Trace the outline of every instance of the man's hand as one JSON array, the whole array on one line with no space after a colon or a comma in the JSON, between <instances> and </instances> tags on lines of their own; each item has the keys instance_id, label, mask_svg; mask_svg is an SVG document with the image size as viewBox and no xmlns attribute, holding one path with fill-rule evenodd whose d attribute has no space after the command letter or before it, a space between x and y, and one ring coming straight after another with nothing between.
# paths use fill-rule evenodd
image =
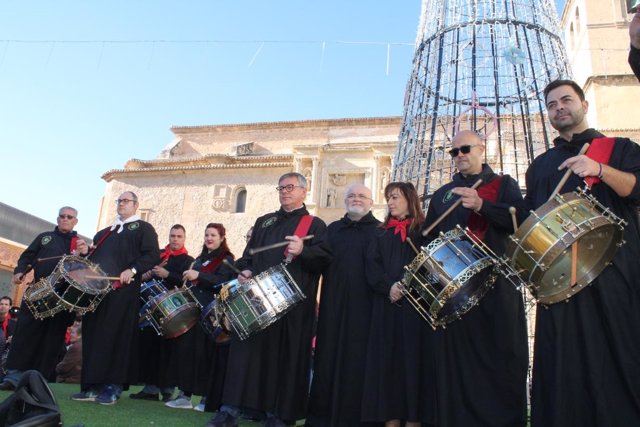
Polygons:
<instances>
[{"instance_id":1,"label":"man's hand","mask_svg":"<svg viewBox=\"0 0 640 427\"><path fill-rule=\"evenodd\" d=\"M22 273L15 273L12 278L12 282L14 285L18 285L22 283L23 280L25 275Z\"/></svg>"},{"instance_id":2,"label":"man's hand","mask_svg":"<svg viewBox=\"0 0 640 427\"><path fill-rule=\"evenodd\" d=\"M302 252L304 245L303 241L298 236L292 235L294 236L285 236L285 239L289 241L288 250L288 254L295 256L298 256Z\"/></svg>"},{"instance_id":3,"label":"man's hand","mask_svg":"<svg viewBox=\"0 0 640 427\"><path fill-rule=\"evenodd\" d=\"M85 240L81 239L78 239L76 243L76 250L72 253L75 255L87 255L89 248Z\"/></svg>"},{"instance_id":4,"label":"man's hand","mask_svg":"<svg viewBox=\"0 0 640 427\"><path fill-rule=\"evenodd\" d=\"M640 49L640 11L635 13L635 14L630 23L629 32L631 45L637 49Z\"/></svg>"},{"instance_id":5,"label":"man's hand","mask_svg":"<svg viewBox=\"0 0 640 427\"><path fill-rule=\"evenodd\" d=\"M403 286L401 282L397 282L392 285L392 286L390 290L390 295L389 293L391 303L395 303L400 300L403 296L402 289Z\"/></svg>"},{"instance_id":6,"label":"man's hand","mask_svg":"<svg viewBox=\"0 0 640 427\"><path fill-rule=\"evenodd\" d=\"M127 269L120 273L120 282L123 284L129 284L133 279L135 275L131 269Z\"/></svg>"},{"instance_id":7,"label":"man's hand","mask_svg":"<svg viewBox=\"0 0 640 427\"><path fill-rule=\"evenodd\" d=\"M159 266L154 266L152 270L151 270L154 276L162 278L167 278L169 275L169 271L162 267L158 265Z\"/></svg>"},{"instance_id":8,"label":"man's hand","mask_svg":"<svg viewBox=\"0 0 640 427\"><path fill-rule=\"evenodd\" d=\"M601 170L600 164L596 161L591 159L585 155L579 155L566 159L557 169L560 170L567 168L571 169L574 173L582 178L590 176L598 176Z\"/></svg>"},{"instance_id":9,"label":"man's hand","mask_svg":"<svg viewBox=\"0 0 640 427\"><path fill-rule=\"evenodd\" d=\"M237 278L239 283L242 284L243 284L251 280L252 276L252 272L249 270L243 270L238 276Z\"/></svg>"},{"instance_id":10,"label":"man's hand","mask_svg":"<svg viewBox=\"0 0 640 427\"><path fill-rule=\"evenodd\" d=\"M471 188L463 187L456 187L451 190L452 193L460 196L461 198L463 207L470 209L474 211L479 211L481 208L484 200L480 198L476 190Z\"/></svg>"}]
</instances>

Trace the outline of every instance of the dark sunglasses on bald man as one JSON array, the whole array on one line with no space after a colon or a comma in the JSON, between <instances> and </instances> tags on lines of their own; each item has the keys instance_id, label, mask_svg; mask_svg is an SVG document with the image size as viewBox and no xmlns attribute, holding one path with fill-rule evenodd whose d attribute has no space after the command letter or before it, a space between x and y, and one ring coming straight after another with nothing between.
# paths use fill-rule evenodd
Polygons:
<instances>
[{"instance_id":1,"label":"dark sunglasses on bald man","mask_svg":"<svg viewBox=\"0 0 640 427\"><path fill-rule=\"evenodd\" d=\"M71 215L59 214L58 218L63 219L71 220L75 218L75 217Z\"/></svg>"},{"instance_id":2,"label":"dark sunglasses on bald man","mask_svg":"<svg viewBox=\"0 0 640 427\"><path fill-rule=\"evenodd\" d=\"M472 147L478 146L481 144L475 144L473 145L463 145L457 148L453 148L449 150L449 154L453 157L457 157L460 152L464 154L469 154L471 150Z\"/></svg>"}]
</instances>

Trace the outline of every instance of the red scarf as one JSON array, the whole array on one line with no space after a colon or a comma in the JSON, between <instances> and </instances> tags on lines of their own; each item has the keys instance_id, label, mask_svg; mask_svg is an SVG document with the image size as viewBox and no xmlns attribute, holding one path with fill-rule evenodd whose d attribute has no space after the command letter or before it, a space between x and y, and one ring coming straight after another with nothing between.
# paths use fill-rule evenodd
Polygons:
<instances>
[{"instance_id":1,"label":"red scarf","mask_svg":"<svg viewBox=\"0 0 640 427\"><path fill-rule=\"evenodd\" d=\"M7 335L8 331L8 324L11 317L10 313L7 313L3 322L2 323L2 328L4 332L5 339L9 338L8 337Z\"/></svg>"},{"instance_id":2,"label":"red scarf","mask_svg":"<svg viewBox=\"0 0 640 427\"><path fill-rule=\"evenodd\" d=\"M170 256L177 256L185 254L189 254L187 250L184 246L180 249L175 251L171 251L170 249L170 245L167 245L164 250L164 251L160 256L161 260L164 261L168 260Z\"/></svg>"},{"instance_id":3,"label":"red scarf","mask_svg":"<svg viewBox=\"0 0 640 427\"><path fill-rule=\"evenodd\" d=\"M197 271L202 272L210 273L216 270L218 267L229 254L229 252L221 251L222 252L212 259L204 263L202 267ZM199 281L197 279L191 283L194 285L199 285Z\"/></svg>"},{"instance_id":4,"label":"red scarf","mask_svg":"<svg viewBox=\"0 0 640 427\"><path fill-rule=\"evenodd\" d=\"M384 227L388 229L394 228L394 234L400 233L402 242L405 242L407 234L407 226L411 224L414 218L407 218L401 221L394 218L390 218L388 222Z\"/></svg>"}]
</instances>

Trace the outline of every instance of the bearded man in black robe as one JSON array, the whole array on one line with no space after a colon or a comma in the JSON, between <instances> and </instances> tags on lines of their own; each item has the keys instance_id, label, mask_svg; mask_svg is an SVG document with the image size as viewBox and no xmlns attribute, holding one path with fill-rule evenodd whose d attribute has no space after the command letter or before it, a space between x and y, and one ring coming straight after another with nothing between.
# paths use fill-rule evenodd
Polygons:
<instances>
[{"instance_id":1,"label":"bearded man in black robe","mask_svg":"<svg viewBox=\"0 0 640 427\"><path fill-rule=\"evenodd\" d=\"M371 190L362 184L353 184L347 189L344 200L347 212L344 217L328 226L327 237L333 253L333 260L323 273L314 359L314 372L310 395L309 412L306 418L306 426L356 426L360 424L366 353L371 318L372 292L367 282L365 265L367 249L374 232L380 223L370 212L373 202Z\"/></svg>"},{"instance_id":2,"label":"bearded man in black robe","mask_svg":"<svg viewBox=\"0 0 640 427\"><path fill-rule=\"evenodd\" d=\"M332 258L326 239L326 226L322 220L316 217L304 219L308 214L304 201L307 191L307 182L303 175L296 173L287 173L279 178L278 191L281 208L277 211L258 218L254 226L252 236L243 255L236 264L243 273L237 277L239 282L245 283L248 279L282 263L285 258L291 261L286 268L306 297L280 319L265 329L252 334L244 340L233 339L230 345L221 410L207 425L221 427L237 425L241 408L264 413L266 426L279 426L292 424L306 415L311 365L311 353L315 319L316 295L320 274ZM248 249L283 242L289 241L284 253L282 248L268 250L251 255ZM310 220L306 231L298 225ZM312 239L303 241L299 236L314 235Z\"/></svg>"},{"instance_id":3,"label":"bearded man in black robe","mask_svg":"<svg viewBox=\"0 0 640 427\"><path fill-rule=\"evenodd\" d=\"M499 276L493 287L487 291L478 304L461 317L436 331L434 347L436 370L437 422L443 426L525 426L527 405L526 396L526 379L528 364L528 354L526 322L522 295L512 283ZM454 137L450 153L459 172L454 175L453 180L436 191L431 198L424 226L429 226L455 202L462 198L462 203L447 216L427 237L431 241L441 232L452 230L458 225L469 230L498 256L504 255L506 238L514 231L509 211L511 206L524 217L524 204L518 183L508 175L496 175L483 160L485 147L481 138L474 131L461 131ZM476 189L470 188L479 178L483 183ZM462 287L459 292L472 292Z\"/></svg>"},{"instance_id":4,"label":"bearded man in black robe","mask_svg":"<svg viewBox=\"0 0 640 427\"><path fill-rule=\"evenodd\" d=\"M91 261L97 263L107 275L119 277L113 284L114 289L106 295L94 312L85 314L82 324L83 355L81 392L73 395L71 399L81 401L93 401L105 405L111 405L117 402L124 387L136 381L138 367L140 288L140 275L160 263L160 257L157 234L152 225L140 219L136 212L139 206L138 197L132 192L128 191L121 194L117 201L117 216L113 225L98 232L94 238L94 248L88 256Z\"/></svg>"},{"instance_id":5,"label":"bearded man in black robe","mask_svg":"<svg viewBox=\"0 0 640 427\"><path fill-rule=\"evenodd\" d=\"M0 385L0 390L13 390L25 370L34 369L40 371L48 380L55 380L55 368L62 350L67 329L75 321L75 314L65 310L45 319L36 319L30 309L24 304L18 315L18 320L15 332L11 342L6 366L8 373ZM14 271L13 282L15 286L21 284L30 269L34 269L34 283L51 275L64 254L86 254L88 250L87 243L78 237L73 229L77 223L77 210L71 207L64 207L59 210L55 230L39 234L21 255Z\"/></svg>"},{"instance_id":6,"label":"bearded man in black robe","mask_svg":"<svg viewBox=\"0 0 640 427\"><path fill-rule=\"evenodd\" d=\"M587 125L588 103L580 86L569 80L556 80L546 87L544 93L550 124L561 134L554 141L554 146L534 160L527 171L527 193L525 199L529 209L534 210L545 204L568 168L573 172L559 192L563 194L585 186L584 180L591 182L591 193L598 201L626 223L623 233L624 243L617 251L611 263L586 287L566 301L546 306L538 305L537 313L533 371L531 422L533 427L588 426L600 427L640 425L640 253L640 238L636 208L640 198L640 146L626 138L607 138ZM608 145L610 154L596 161L591 149ZM592 143L586 154L578 154L584 143ZM583 245L580 250L596 250L600 248Z\"/></svg>"}]
</instances>

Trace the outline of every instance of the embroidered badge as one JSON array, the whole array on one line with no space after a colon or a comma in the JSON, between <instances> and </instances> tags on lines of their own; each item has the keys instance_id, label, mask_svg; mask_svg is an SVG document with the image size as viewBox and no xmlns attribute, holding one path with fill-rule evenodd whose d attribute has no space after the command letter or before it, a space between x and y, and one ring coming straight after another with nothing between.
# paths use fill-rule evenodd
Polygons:
<instances>
[{"instance_id":1,"label":"embroidered badge","mask_svg":"<svg viewBox=\"0 0 640 427\"><path fill-rule=\"evenodd\" d=\"M277 216L276 218L275 216L268 219L262 224L262 228L264 228L268 227L272 225L277 221Z\"/></svg>"},{"instance_id":2,"label":"embroidered badge","mask_svg":"<svg viewBox=\"0 0 640 427\"><path fill-rule=\"evenodd\" d=\"M455 195L451 190L450 190L445 193L445 194L442 201L443 203L447 203L453 199Z\"/></svg>"},{"instance_id":3,"label":"embroidered badge","mask_svg":"<svg viewBox=\"0 0 640 427\"><path fill-rule=\"evenodd\" d=\"M47 245L52 239L53 238L49 235L47 235L42 237L41 242L42 245Z\"/></svg>"},{"instance_id":4,"label":"embroidered badge","mask_svg":"<svg viewBox=\"0 0 640 427\"><path fill-rule=\"evenodd\" d=\"M132 231L137 229L141 225L137 222L133 222L128 225L128 229Z\"/></svg>"}]
</instances>

